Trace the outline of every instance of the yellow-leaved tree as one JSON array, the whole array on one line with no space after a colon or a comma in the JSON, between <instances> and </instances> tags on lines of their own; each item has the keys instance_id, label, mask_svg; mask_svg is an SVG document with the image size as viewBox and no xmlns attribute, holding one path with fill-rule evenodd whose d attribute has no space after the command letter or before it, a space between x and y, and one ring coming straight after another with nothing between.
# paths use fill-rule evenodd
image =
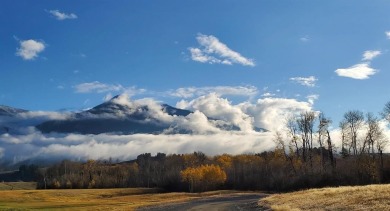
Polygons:
<instances>
[{"instance_id":1,"label":"yellow-leaved tree","mask_svg":"<svg viewBox=\"0 0 390 211\"><path fill-rule=\"evenodd\" d=\"M189 185L189 190L190 192L199 191L204 191L213 189L222 184L226 181L227 177L225 172L220 166L214 165L202 165L198 167L190 167L185 169L181 171L181 177L183 182L187 182Z\"/></svg>"}]
</instances>

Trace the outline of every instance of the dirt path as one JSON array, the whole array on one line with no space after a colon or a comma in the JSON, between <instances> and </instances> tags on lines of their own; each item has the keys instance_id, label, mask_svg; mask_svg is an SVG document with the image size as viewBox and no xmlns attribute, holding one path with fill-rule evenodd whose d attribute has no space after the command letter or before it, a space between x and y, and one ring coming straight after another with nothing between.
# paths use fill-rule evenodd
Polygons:
<instances>
[{"instance_id":1,"label":"dirt path","mask_svg":"<svg viewBox=\"0 0 390 211\"><path fill-rule=\"evenodd\" d=\"M231 194L207 197L200 199L192 200L188 202L172 204L150 207L142 208L138 211L160 211L164 210L177 211L186 210L195 211L199 210L216 211L225 211L248 210L265 210L258 206L258 200L268 195L264 194L258 193L243 193L241 194Z\"/></svg>"}]
</instances>

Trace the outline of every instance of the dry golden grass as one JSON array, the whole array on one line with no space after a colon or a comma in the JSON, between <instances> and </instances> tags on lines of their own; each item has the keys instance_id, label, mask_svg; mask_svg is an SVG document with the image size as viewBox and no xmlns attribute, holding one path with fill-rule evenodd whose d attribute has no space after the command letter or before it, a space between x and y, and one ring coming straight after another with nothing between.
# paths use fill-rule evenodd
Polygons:
<instances>
[{"instance_id":1,"label":"dry golden grass","mask_svg":"<svg viewBox=\"0 0 390 211\"><path fill-rule=\"evenodd\" d=\"M355 210L390 210L390 185L370 185L368 186L344 187L334 188L313 189L283 194L276 194L260 200L260 205L269 207L273 210L281 211L284 210Z\"/></svg>"},{"instance_id":2,"label":"dry golden grass","mask_svg":"<svg viewBox=\"0 0 390 211\"><path fill-rule=\"evenodd\" d=\"M199 194L181 193L158 193L159 189L135 188L125 188L123 189L78 189L56 190L22 190L0 191L0 210L7 209L17 210L32 209L57 210L57 209L66 210L133 210L140 206L159 205L165 203L179 202L206 196L228 193L232 193L232 191L218 191Z\"/></svg>"},{"instance_id":3,"label":"dry golden grass","mask_svg":"<svg viewBox=\"0 0 390 211\"><path fill-rule=\"evenodd\" d=\"M1 182L0 185L0 190L32 190L36 189L37 183L35 182Z\"/></svg>"}]
</instances>

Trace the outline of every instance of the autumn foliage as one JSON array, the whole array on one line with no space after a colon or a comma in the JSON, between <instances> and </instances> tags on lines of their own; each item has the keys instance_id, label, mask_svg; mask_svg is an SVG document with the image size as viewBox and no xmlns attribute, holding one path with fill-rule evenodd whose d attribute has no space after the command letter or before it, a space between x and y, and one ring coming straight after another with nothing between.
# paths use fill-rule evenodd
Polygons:
<instances>
[{"instance_id":1,"label":"autumn foliage","mask_svg":"<svg viewBox=\"0 0 390 211\"><path fill-rule=\"evenodd\" d=\"M225 172L220 166L214 165L202 165L198 167L189 167L185 169L180 172L181 178L183 182L187 182L189 185L189 190L190 192L199 191L204 191L213 189L219 185L221 185L226 181L227 177L226 173Z\"/></svg>"},{"instance_id":2,"label":"autumn foliage","mask_svg":"<svg viewBox=\"0 0 390 211\"><path fill-rule=\"evenodd\" d=\"M183 191L200 192L209 190L224 189L249 190L287 191L317 187L349 185L359 185L377 183L390 183L390 155L384 154L382 159L377 154L374 161L372 156L368 154L344 157L335 154L333 166L328 154L328 150L324 148L312 148L308 159L305 163L301 155L294 152L286 154L280 146L273 150L254 154L247 154L233 155L225 154L213 156L208 156L201 152L196 152L189 154L174 154L166 155L162 153L153 156L149 153L140 154L135 160L119 163L107 161L90 160L85 162L70 161L66 160L46 168L38 169L39 175L37 175L39 188L67 188L71 189L80 188L102 188L153 187L162 188L168 191Z\"/></svg>"},{"instance_id":3,"label":"autumn foliage","mask_svg":"<svg viewBox=\"0 0 390 211\"><path fill-rule=\"evenodd\" d=\"M310 111L287 118L285 131L276 131L273 140L276 146L273 150L248 154L240 154L234 155L226 154L209 156L199 151L187 154L172 154L158 153L154 156L150 153L139 154L136 159L119 163L114 163L110 160L90 160L86 162L64 161L47 168L41 168L38 172L37 166L25 166L20 168L21 175L39 179L39 188L101 188L124 187L155 187L162 188L168 191L187 191L196 192L219 189L286 191L313 188L348 185L360 185L382 183L390 183L390 154L384 152L385 147L389 142L382 127L380 119L369 113L365 116L360 111L352 111L346 112L343 119L340 123L340 140L335 141L331 135L331 120L323 114ZM390 101L383 113L383 117L390 121ZM38 176L34 174L40 172Z\"/></svg>"}]
</instances>

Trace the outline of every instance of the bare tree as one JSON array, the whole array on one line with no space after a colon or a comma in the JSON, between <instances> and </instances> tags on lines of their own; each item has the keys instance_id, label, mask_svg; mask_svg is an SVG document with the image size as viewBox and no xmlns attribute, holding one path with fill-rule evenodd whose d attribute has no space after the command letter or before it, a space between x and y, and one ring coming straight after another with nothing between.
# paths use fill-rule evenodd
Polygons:
<instances>
[{"instance_id":1,"label":"bare tree","mask_svg":"<svg viewBox=\"0 0 390 211\"><path fill-rule=\"evenodd\" d=\"M311 111L307 111L300 114L297 120L297 123L299 131L301 135L302 143L302 157L304 162L308 161L307 160L307 157L309 157L311 168L312 166L312 151L313 145L314 125L316 117L316 116L315 112Z\"/></svg>"},{"instance_id":2,"label":"bare tree","mask_svg":"<svg viewBox=\"0 0 390 211\"><path fill-rule=\"evenodd\" d=\"M296 170L294 165L293 154L288 154L286 147L286 145L283 138L282 134L280 132L276 132L273 141L274 141L276 145L276 149L281 149L283 151L286 161L289 161L290 166L294 173L296 173Z\"/></svg>"},{"instance_id":3,"label":"bare tree","mask_svg":"<svg viewBox=\"0 0 390 211\"><path fill-rule=\"evenodd\" d=\"M349 148L348 149L348 154L350 154L352 149L352 155L357 155L359 150L358 149L358 135L359 131L362 127L364 122L364 116L362 112L357 110L353 110L355 111L349 111L344 114L344 118L340 124L342 131L343 147L348 144Z\"/></svg>"},{"instance_id":4,"label":"bare tree","mask_svg":"<svg viewBox=\"0 0 390 211\"><path fill-rule=\"evenodd\" d=\"M347 124L344 119L339 124L340 129L341 127L340 133L341 131L341 154L344 158L348 156L350 153L351 152L347 149L350 149L349 145L351 144L348 142L346 137L348 136L348 129Z\"/></svg>"},{"instance_id":5,"label":"bare tree","mask_svg":"<svg viewBox=\"0 0 390 211\"><path fill-rule=\"evenodd\" d=\"M332 168L334 168L334 164L333 147L332 142L329 131L329 125L330 125L332 121L329 118L325 117L324 113L321 112L318 116L319 121L318 128L318 141L320 146L321 158L321 162L323 169L325 164L324 159L323 151L325 147L324 139L326 139L328 155Z\"/></svg>"},{"instance_id":6,"label":"bare tree","mask_svg":"<svg viewBox=\"0 0 390 211\"><path fill-rule=\"evenodd\" d=\"M383 158L383 150L388 143L389 142L387 138L384 135L383 138L378 140L376 143L376 147L379 155L380 163L381 180L383 180L384 165ZM382 113L381 113L383 118L387 120L390 124L390 101L386 103Z\"/></svg>"},{"instance_id":7,"label":"bare tree","mask_svg":"<svg viewBox=\"0 0 390 211\"><path fill-rule=\"evenodd\" d=\"M379 141L384 138L383 130L382 129L379 124L379 119L372 114L373 113L368 113L367 116L367 128L366 137L364 141L362 149L361 150L363 154L365 152L370 154L373 156L375 156L375 149L374 145Z\"/></svg>"},{"instance_id":8,"label":"bare tree","mask_svg":"<svg viewBox=\"0 0 390 211\"><path fill-rule=\"evenodd\" d=\"M390 101L386 103L384 108L381 114L383 115L381 116L389 122L390 122L390 121Z\"/></svg>"},{"instance_id":9,"label":"bare tree","mask_svg":"<svg viewBox=\"0 0 390 211\"><path fill-rule=\"evenodd\" d=\"M295 151L298 159L300 157L299 153L299 149L298 140L299 139L298 134L298 128L297 121L296 117L292 116L288 116L290 117L287 117L286 122L288 136L292 137L291 138L291 144L290 142L291 148L295 147Z\"/></svg>"},{"instance_id":10,"label":"bare tree","mask_svg":"<svg viewBox=\"0 0 390 211\"><path fill-rule=\"evenodd\" d=\"M327 132L327 139L328 149L328 153L332 168L334 169L336 165L336 164L333 154L333 146L331 138L331 137L328 129Z\"/></svg>"}]
</instances>

